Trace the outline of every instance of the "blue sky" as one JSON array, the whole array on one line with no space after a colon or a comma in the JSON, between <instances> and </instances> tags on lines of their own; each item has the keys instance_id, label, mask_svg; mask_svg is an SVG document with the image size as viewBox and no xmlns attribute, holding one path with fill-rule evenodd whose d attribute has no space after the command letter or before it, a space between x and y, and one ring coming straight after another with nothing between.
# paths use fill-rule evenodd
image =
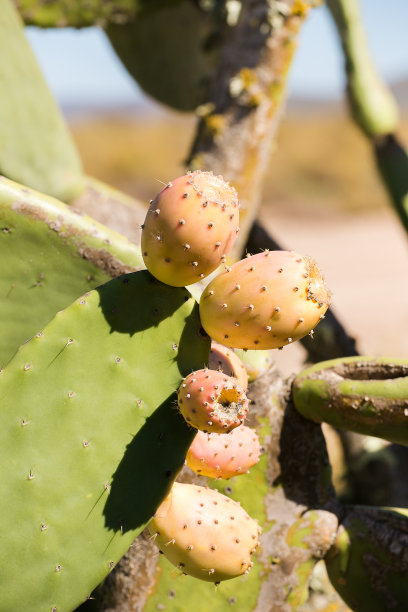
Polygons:
<instances>
[{"instance_id":1,"label":"blue sky","mask_svg":"<svg viewBox=\"0 0 408 612\"><path fill-rule=\"evenodd\" d=\"M114 54L104 33L99 28L51 30L42 30L35 28L27 28L27 34L48 82L58 101L64 105L88 105L107 106L137 103L142 99L140 91ZM326 8L320 7L313 10L303 28L297 53L291 69L289 87L291 96L332 99L341 98L344 84L341 53L333 26ZM408 0L359 0L372 52L379 69L389 83L408 77Z\"/></svg>"}]
</instances>

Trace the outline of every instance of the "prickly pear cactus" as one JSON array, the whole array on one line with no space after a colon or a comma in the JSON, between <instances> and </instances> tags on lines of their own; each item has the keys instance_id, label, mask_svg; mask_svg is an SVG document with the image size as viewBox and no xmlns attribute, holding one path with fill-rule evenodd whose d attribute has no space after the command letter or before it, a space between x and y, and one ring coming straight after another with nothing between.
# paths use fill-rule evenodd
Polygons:
<instances>
[{"instance_id":1,"label":"prickly pear cactus","mask_svg":"<svg viewBox=\"0 0 408 612\"><path fill-rule=\"evenodd\" d=\"M0 140L0 173L33 188L66 201L70 201L83 190L82 167L74 144L59 110L49 90L32 51L26 39L21 21L10 0L1 0L0 7Z\"/></svg>"},{"instance_id":2,"label":"prickly pear cactus","mask_svg":"<svg viewBox=\"0 0 408 612\"><path fill-rule=\"evenodd\" d=\"M124 554L138 533L150 519L180 470L193 436L174 406L175 390L184 374L208 361L209 339L202 335L196 304L186 289L171 288L153 279L146 270L116 278L78 299L21 347L0 375L2 474L0 489L0 530L3 549L11 553L2 557L0 575L1 611L30 609L34 612L46 610L72 610L84 600Z\"/></svg>"},{"instance_id":3,"label":"prickly pear cactus","mask_svg":"<svg viewBox=\"0 0 408 612\"><path fill-rule=\"evenodd\" d=\"M2 263L2 271L0 275L0 328L2 340L0 344L0 367L7 363L19 345L26 341L50 320L57 311L66 307L84 292L95 287L120 274L144 267L139 248L122 236L84 215L80 215L61 202L4 178L0 176L0 256Z\"/></svg>"},{"instance_id":4,"label":"prickly pear cactus","mask_svg":"<svg viewBox=\"0 0 408 612\"><path fill-rule=\"evenodd\" d=\"M142 537L135 542L134 546L106 583L95 595L99 610L124 610L131 600L126 597L132 590L131 582L141 586L133 591L131 598L133 608L149 612L162 609L177 612L194 609L200 612L207 612L210 606L216 612L234 609L258 612L271 609L294 610L307 598L309 578L315 564L329 549L337 530L336 506L330 481L327 458L319 426L304 419L289 406L285 409L285 389L274 367L256 381L250 391L253 402L249 418L251 426L256 428L264 450L259 462L250 469L249 473L227 479L210 479L207 484L241 504L248 514L261 525L260 548L252 555L253 566L248 575L223 582L214 591L214 586L190 576L183 576L160 554L158 561L154 545ZM178 479L179 482L192 482L203 485L208 481L185 467ZM120 572L122 562L127 569L127 576ZM298 451L293 455L293 446Z\"/></svg>"}]
</instances>

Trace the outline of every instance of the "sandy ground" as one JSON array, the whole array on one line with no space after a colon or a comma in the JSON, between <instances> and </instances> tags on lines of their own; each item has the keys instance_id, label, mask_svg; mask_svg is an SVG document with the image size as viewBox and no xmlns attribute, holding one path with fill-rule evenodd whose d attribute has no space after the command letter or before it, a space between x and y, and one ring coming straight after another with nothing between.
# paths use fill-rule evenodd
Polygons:
<instances>
[{"instance_id":1,"label":"sandy ground","mask_svg":"<svg viewBox=\"0 0 408 612\"><path fill-rule=\"evenodd\" d=\"M285 247L314 257L323 271L333 295L332 307L351 335L355 337L360 353L368 355L400 357L408 358L408 285L407 281L408 261L407 237L392 209L361 215L351 214L346 216L326 213L310 216L298 212L294 213L264 209L261 219L266 227ZM281 368L287 374L298 371L304 357L303 347L297 343L275 353Z\"/></svg>"}]
</instances>

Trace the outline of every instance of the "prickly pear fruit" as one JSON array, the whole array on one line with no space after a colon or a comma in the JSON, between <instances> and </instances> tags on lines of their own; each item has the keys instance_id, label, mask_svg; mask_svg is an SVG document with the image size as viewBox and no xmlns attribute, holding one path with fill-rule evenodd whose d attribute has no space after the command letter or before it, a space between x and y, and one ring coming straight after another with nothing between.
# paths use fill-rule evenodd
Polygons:
<instances>
[{"instance_id":1,"label":"prickly pear fruit","mask_svg":"<svg viewBox=\"0 0 408 612\"><path fill-rule=\"evenodd\" d=\"M203 326L208 335L218 342L223 342L234 348L251 349L264 349L279 348L308 334L324 316L329 304L330 295L324 283L322 275L315 262L309 257L286 251L266 251L246 258L234 264L212 280L202 294L200 302L200 315Z\"/></svg>"},{"instance_id":2,"label":"prickly pear fruit","mask_svg":"<svg viewBox=\"0 0 408 612\"><path fill-rule=\"evenodd\" d=\"M205 581L216 582L233 578L248 572L252 564L251 555L257 546L260 529L256 520L252 519L238 503L214 490L191 484L183 484L175 482L167 497L158 508L148 527L158 546L167 559L184 573Z\"/></svg>"},{"instance_id":3,"label":"prickly pear fruit","mask_svg":"<svg viewBox=\"0 0 408 612\"><path fill-rule=\"evenodd\" d=\"M195 472L204 476L227 479L245 473L258 462L260 453L260 445L258 436L254 430L242 424L227 434L207 433L198 431L192 444L189 449L186 457L187 465Z\"/></svg>"},{"instance_id":4,"label":"prickly pear fruit","mask_svg":"<svg viewBox=\"0 0 408 612\"><path fill-rule=\"evenodd\" d=\"M151 274L164 283L174 286L182 286L192 284L207 276L221 264L234 244L239 227L239 207L236 190L219 176L197 170L180 177L167 184L150 204L143 227L141 244L144 262Z\"/></svg>"},{"instance_id":5,"label":"prickly pear fruit","mask_svg":"<svg viewBox=\"0 0 408 612\"><path fill-rule=\"evenodd\" d=\"M235 378L227 376L223 372L206 369L202 369L193 372L185 378L178 391L178 405L181 413L188 424L197 429L206 432L226 433L243 423L247 413L249 401L243 389L238 384Z\"/></svg>"},{"instance_id":6,"label":"prickly pear fruit","mask_svg":"<svg viewBox=\"0 0 408 612\"><path fill-rule=\"evenodd\" d=\"M219 370L228 375L237 379L239 385L246 391L248 387L248 377L246 369L240 358L230 349L212 340L208 364L208 367L213 370Z\"/></svg>"}]
</instances>

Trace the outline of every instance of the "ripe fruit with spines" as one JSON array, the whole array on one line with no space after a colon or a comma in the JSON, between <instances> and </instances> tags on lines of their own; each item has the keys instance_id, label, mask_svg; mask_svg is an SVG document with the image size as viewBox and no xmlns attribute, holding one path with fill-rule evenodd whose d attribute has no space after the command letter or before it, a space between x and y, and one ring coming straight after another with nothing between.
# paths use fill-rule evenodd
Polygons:
<instances>
[{"instance_id":1,"label":"ripe fruit with spines","mask_svg":"<svg viewBox=\"0 0 408 612\"><path fill-rule=\"evenodd\" d=\"M279 348L301 338L309 333L324 316L330 302L330 294L326 287L321 273L315 262L309 257L286 251L267 251L248 257L236 263L227 271L221 273L211 281L202 294L200 301L200 315L203 327L209 336L218 342L223 342L234 348L249 349L264 349Z\"/></svg>"},{"instance_id":2,"label":"ripe fruit with spines","mask_svg":"<svg viewBox=\"0 0 408 612\"><path fill-rule=\"evenodd\" d=\"M236 190L220 176L216 176L211 172L204 172L197 170L177 178L167 184L151 202L143 225L141 245L144 262L151 274L164 283L174 286L183 286L196 283L206 277L222 263L234 244L239 227L239 204Z\"/></svg>"},{"instance_id":3,"label":"ripe fruit with spines","mask_svg":"<svg viewBox=\"0 0 408 612\"><path fill-rule=\"evenodd\" d=\"M191 484L184 484L175 482L168 496L159 507L148 526L150 533L154 538L156 544L167 559L184 573L205 581L216 582L237 577L248 572L252 565L251 556L257 547L260 530L258 522L250 517L239 503L214 490Z\"/></svg>"},{"instance_id":4,"label":"ripe fruit with spines","mask_svg":"<svg viewBox=\"0 0 408 612\"><path fill-rule=\"evenodd\" d=\"M237 379L239 385L246 391L248 387L248 376L245 366L239 357L234 351L223 345L212 340L208 364L208 367L213 370L219 370L228 375Z\"/></svg>"},{"instance_id":5,"label":"ripe fruit with spines","mask_svg":"<svg viewBox=\"0 0 408 612\"><path fill-rule=\"evenodd\" d=\"M196 473L207 477L228 479L232 477L247 473L250 468L258 462L261 448L257 433L249 427L243 425L236 428L227 434L207 433L198 431L192 444L189 449L186 457L187 465Z\"/></svg>"},{"instance_id":6,"label":"ripe fruit with spines","mask_svg":"<svg viewBox=\"0 0 408 612\"><path fill-rule=\"evenodd\" d=\"M205 368L193 372L186 377L178 390L178 405L181 413L188 424L197 429L206 432L226 433L239 426L244 422L248 409L249 401L244 391L235 378L227 376L222 372Z\"/></svg>"}]
</instances>

